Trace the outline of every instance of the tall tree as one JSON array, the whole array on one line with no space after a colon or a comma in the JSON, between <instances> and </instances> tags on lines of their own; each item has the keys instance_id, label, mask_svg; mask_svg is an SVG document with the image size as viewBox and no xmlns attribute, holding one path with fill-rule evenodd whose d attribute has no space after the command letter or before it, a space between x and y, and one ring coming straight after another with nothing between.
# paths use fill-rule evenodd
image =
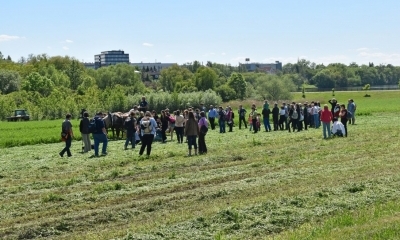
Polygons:
<instances>
[{"instance_id":1,"label":"tall tree","mask_svg":"<svg viewBox=\"0 0 400 240\"><path fill-rule=\"evenodd\" d=\"M244 99L244 98L246 94L246 88L247 84L242 74L238 73L232 73L228 81L228 85L233 89L235 90L236 94L239 99Z\"/></svg>"},{"instance_id":2,"label":"tall tree","mask_svg":"<svg viewBox=\"0 0 400 240\"><path fill-rule=\"evenodd\" d=\"M198 69L194 76L195 85L199 91L205 91L209 89L213 90L216 82L218 78L217 74L215 72L212 68L208 67L202 67Z\"/></svg>"}]
</instances>

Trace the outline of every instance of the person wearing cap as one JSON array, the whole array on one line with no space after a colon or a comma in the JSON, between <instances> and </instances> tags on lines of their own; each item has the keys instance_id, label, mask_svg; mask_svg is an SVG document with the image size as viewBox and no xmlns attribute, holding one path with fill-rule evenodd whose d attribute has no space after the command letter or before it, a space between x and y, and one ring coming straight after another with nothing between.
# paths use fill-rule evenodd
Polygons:
<instances>
[{"instance_id":1,"label":"person wearing cap","mask_svg":"<svg viewBox=\"0 0 400 240\"><path fill-rule=\"evenodd\" d=\"M102 144L102 154L100 154L104 156L107 155L107 147L108 143L107 132L106 130L102 112L98 112L94 118L94 120L96 124L96 131L92 134L94 141L94 157L99 157L99 146L101 142Z\"/></svg>"}]
</instances>

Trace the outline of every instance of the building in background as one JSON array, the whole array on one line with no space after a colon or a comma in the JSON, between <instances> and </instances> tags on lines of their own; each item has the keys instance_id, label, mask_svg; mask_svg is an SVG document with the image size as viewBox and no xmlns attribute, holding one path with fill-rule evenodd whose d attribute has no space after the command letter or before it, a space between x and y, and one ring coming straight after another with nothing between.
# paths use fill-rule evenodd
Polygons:
<instances>
[{"instance_id":1,"label":"building in background","mask_svg":"<svg viewBox=\"0 0 400 240\"><path fill-rule=\"evenodd\" d=\"M276 63L247 63L249 62L243 63L239 63L239 65L241 68L242 69L246 69L246 71L251 72L255 72L255 71L268 73L273 74L274 74L277 72L282 70L282 63L278 61L274 62Z\"/></svg>"},{"instance_id":2,"label":"building in background","mask_svg":"<svg viewBox=\"0 0 400 240\"><path fill-rule=\"evenodd\" d=\"M104 51L94 56L94 68L97 69L104 66L114 65L120 63L125 63L129 64L129 54L125 53L121 50L112 50L110 51Z\"/></svg>"},{"instance_id":3,"label":"building in background","mask_svg":"<svg viewBox=\"0 0 400 240\"><path fill-rule=\"evenodd\" d=\"M169 67L176 64L177 63L163 63L159 62L151 63L146 63L140 62L142 63L132 63L129 65L136 66L137 66L140 71L142 75L142 80L148 80L146 81L153 80L157 80L159 77L161 70Z\"/></svg>"}]
</instances>

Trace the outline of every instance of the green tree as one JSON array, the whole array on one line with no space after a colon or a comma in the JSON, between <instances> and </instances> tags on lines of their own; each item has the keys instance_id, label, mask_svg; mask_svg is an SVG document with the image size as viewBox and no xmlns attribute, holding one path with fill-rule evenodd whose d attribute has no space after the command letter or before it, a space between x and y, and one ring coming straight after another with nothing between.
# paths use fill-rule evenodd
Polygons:
<instances>
[{"instance_id":1,"label":"green tree","mask_svg":"<svg viewBox=\"0 0 400 240\"><path fill-rule=\"evenodd\" d=\"M41 94L43 96L49 96L52 91L54 87L53 83L49 78L42 76L38 73L37 72L33 72L28 76L22 84L22 89L26 91L37 92Z\"/></svg>"},{"instance_id":2,"label":"green tree","mask_svg":"<svg viewBox=\"0 0 400 240\"><path fill-rule=\"evenodd\" d=\"M233 89L235 90L236 94L239 99L244 99L244 98L246 94L246 88L247 84L242 74L238 73L232 73L228 81L228 85Z\"/></svg>"},{"instance_id":3,"label":"green tree","mask_svg":"<svg viewBox=\"0 0 400 240\"><path fill-rule=\"evenodd\" d=\"M218 78L217 74L215 72L212 68L208 67L202 67L198 69L194 76L194 79L195 85L199 91L205 91L209 89L213 90L216 82Z\"/></svg>"},{"instance_id":4,"label":"green tree","mask_svg":"<svg viewBox=\"0 0 400 240\"><path fill-rule=\"evenodd\" d=\"M230 86L226 84L217 88L216 90L219 96L221 96L222 100L225 102L232 100L236 98L236 94L235 90L230 87Z\"/></svg>"},{"instance_id":5,"label":"green tree","mask_svg":"<svg viewBox=\"0 0 400 240\"><path fill-rule=\"evenodd\" d=\"M0 69L0 93L5 94L12 93L10 92L18 91L20 86L21 80L21 78L18 72Z\"/></svg>"},{"instance_id":6,"label":"green tree","mask_svg":"<svg viewBox=\"0 0 400 240\"><path fill-rule=\"evenodd\" d=\"M72 60L69 66L66 71L66 73L70 80L70 85L71 89L76 90L78 87L82 82L82 76L85 69L84 68L83 64L76 60Z\"/></svg>"},{"instance_id":7,"label":"green tree","mask_svg":"<svg viewBox=\"0 0 400 240\"><path fill-rule=\"evenodd\" d=\"M320 71L314 76L312 80L313 80L318 88L334 88L335 86L335 81L331 69L327 68Z\"/></svg>"},{"instance_id":8,"label":"green tree","mask_svg":"<svg viewBox=\"0 0 400 240\"><path fill-rule=\"evenodd\" d=\"M193 75L187 68L183 67L181 67L176 64L168 68L164 68L161 72L159 83L162 89L167 92L174 92L177 85L177 83L181 83L181 85L183 85L189 81L191 81Z\"/></svg>"}]
</instances>

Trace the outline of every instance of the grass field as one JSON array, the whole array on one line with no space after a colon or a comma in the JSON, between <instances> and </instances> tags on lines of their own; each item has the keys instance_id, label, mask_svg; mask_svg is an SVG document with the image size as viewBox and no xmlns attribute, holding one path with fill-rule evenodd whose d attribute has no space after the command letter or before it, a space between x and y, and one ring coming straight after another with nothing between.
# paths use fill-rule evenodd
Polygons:
<instances>
[{"instance_id":1,"label":"grass field","mask_svg":"<svg viewBox=\"0 0 400 240\"><path fill-rule=\"evenodd\" d=\"M0 239L25 239L40 238L63 239L392 239L400 239L400 178L398 157L400 153L400 121L395 121L400 105L393 106L378 99L387 98L396 103L400 101L391 93L377 96L371 92L371 99L354 98L361 112L365 103L370 103L368 114L362 114L357 120L357 125L349 126L349 137L322 140L322 129L312 129L298 133L278 132L252 134L246 129L235 128L233 133L220 134L211 130L207 137L208 155L185 157L187 146L171 142L164 144L155 143L151 158L138 157L138 149L123 151L123 141L111 141L109 147L109 156L95 159L80 153L81 142L73 141L73 158L59 158L58 153L63 147L62 143L32 145L0 148ZM329 95L315 95L314 99L330 99ZM340 102L341 97L338 92L336 97ZM375 97L377 101L367 102ZM386 105L393 109L386 110Z\"/></svg>"}]
</instances>

